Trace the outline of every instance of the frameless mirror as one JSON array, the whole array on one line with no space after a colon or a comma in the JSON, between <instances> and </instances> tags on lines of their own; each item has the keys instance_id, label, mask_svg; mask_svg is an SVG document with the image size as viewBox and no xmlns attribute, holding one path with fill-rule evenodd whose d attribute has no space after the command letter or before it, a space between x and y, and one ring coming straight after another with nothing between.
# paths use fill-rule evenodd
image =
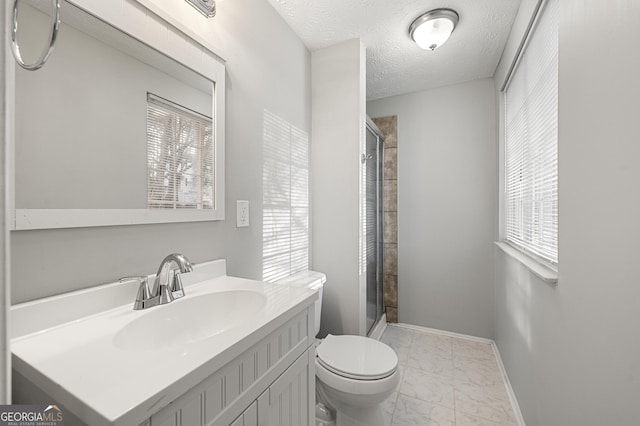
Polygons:
<instances>
[{"instance_id":1,"label":"frameless mirror","mask_svg":"<svg viewBox=\"0 0 640 426\"><path fill-rule=\"evenodd\" d=\"M217 178L221 151L217 148L215 82L181 63L66 1L62 1L60 31L54 52L42 69L32 72L15 67L15 168L14 195L16 214L16 229L165 222L221 219ZM39 55L50 27L50 12L47 2L24 1L20 1L18 41L24 59Z\"/></svg>"}]
</instances>

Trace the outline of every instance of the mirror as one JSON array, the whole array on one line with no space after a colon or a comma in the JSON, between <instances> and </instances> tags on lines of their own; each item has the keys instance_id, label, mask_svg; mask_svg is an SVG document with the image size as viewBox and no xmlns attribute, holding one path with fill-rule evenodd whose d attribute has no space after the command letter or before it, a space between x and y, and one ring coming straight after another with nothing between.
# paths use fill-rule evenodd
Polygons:
<instances>
[{"instance_id":1,"label":"mirror","mask_svg":"<svg viewBox=\"0 0 640 426\"><path fill-rule=\"evenodd\" d=\"M45 66L36 72L27 71L15 65L15 189L16 229L28 229L223 219L223 138L223 94L224 65L216 72L195 69L170 57L170 52L163 52L95 17L67 1L61 1L61 27L54 52ZM173 110L197 116L202 123L210 122L208 142L202 144L202 152L212 155L208 167L193 167L193 159L201 159L202 153L193 154L192 144L180 151L189 157L176 166L172 176L152 180L148 139L158 130L149 128L149 99L160 100ZM39 54L50 26L48 4L21 1L19 11L18 43L25 59ZM181 189L189 194L171 194L174 204L150 209L148 189L160 185ZM164 40L170 44L171 31L181 37L177 42L199 45L152 14L147 13L168 35ZM206 203L180 202L182 197L190 198L209 189ZM194 169L211 177L192 176ZM182 133L175 140L186 139ZM146 23L132 22L132 26ZM163 158L178 163L177 159Z\"/></svg>"}]
</instances>

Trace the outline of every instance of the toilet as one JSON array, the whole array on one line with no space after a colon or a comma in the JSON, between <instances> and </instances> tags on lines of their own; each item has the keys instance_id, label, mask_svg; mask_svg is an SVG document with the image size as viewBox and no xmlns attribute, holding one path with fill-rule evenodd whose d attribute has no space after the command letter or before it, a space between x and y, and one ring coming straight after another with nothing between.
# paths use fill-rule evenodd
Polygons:
<instances>
[{"instance_id":1,"label":"toilet","mask_svg":"<svg viewBox=\"0 0 640 426\"><path fill-rule=\"evenodd\" d=\"M384 419L380 404L390 396L399 383L398 359L394 350L385 344L371 338L353 335L328 335L316 343L316 360L315 364L316 376L317 413L323 414L325 406L335 413L336 426L384 426ZM319 292L319 297L315 305L315 333L319 333L323 288L326 278L325 274L313 271L305 271L280 280L278 284L311 288ZM316 421L317 425L331 425L324 416Z\"/></svg>"}]
</instances>

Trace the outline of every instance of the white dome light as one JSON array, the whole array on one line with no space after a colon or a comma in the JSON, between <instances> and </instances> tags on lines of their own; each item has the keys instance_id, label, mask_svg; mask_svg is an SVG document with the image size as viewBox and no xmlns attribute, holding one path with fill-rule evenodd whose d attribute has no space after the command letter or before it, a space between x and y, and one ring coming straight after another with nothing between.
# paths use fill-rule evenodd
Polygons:
<instances>
[{"instance_id":1,"label":"white dome light","mask_svg":"<svg viewBox=\"0 0 640 426\"><path fill-rule=\"evenodd\" d=\"M426 49L434 50L439 47L447 41L458 23L459 17L457 13L450 9L436 9L422 15L413 21L409 28L409 35L421 48Z\"/></svg>"}]
</instances>

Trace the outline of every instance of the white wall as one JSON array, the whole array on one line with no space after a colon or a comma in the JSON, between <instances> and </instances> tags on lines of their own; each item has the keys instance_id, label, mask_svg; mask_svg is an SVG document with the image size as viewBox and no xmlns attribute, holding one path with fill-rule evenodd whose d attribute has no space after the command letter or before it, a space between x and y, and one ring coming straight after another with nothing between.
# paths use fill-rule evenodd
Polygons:
<instances>
[{"instance_id":1,"label":"white wall","mask_svg":"<svg viewBox=\"0 0 640 426\"><path fill-rule=\"evenodd\" d=\"M165 255L171 252L182 252L194 262L227 257L229 274L260 279L262 258L261 205L263 115L265 108L310 134L311 117L310 54L303 44L266 0L247 0L219 2L217 16L209 21L184 1L152 0L213 46L216 51L227 60L226 171L226 221L220 222L154 225L81 229L13 232L11 238L12 268L12 303L29 300L114 280L121 276L152 273ZM236 199L250 200L250 227L237 229L234 222ZM260 16L259 20L249 20L246 16ZM115 0L110 7L117 7Z\"/></svg>"},{"instance_id":2,"label":"white wall","mask_svg":"<svg viewBox=\"0 0 640 426\"><path fill-rule=\"evenodd\" d=\"M538 280L517 262L496 249L495 327L497 344L528 426L601 425L640 425L640 339L640 291L638 269L640 229L640 161L640 119L640 50L636 47L640 36L640 3L635 1L562 0L560 4L559 87L559 280L556 288ZM608 23L605 31L597 31L603 21Z\"/></svg>"},{"instance_id":3,"label":"white wall","mask_svg":"<svg viewBox=\"0 0 640 426\"><path fill-rule=\"evenodd\" d=\"M312 268L327 274L327 282L324 287L321 330L319 335L334 334L365 334L365 284L359 273L359 179L361 143L364 137L365 111L365 53L363 45L357 39L312 52L312 110L313 116L311 154L312 238Z\"/></svg>"},{"instance_id":4,"label":"white wall","mask_svg":"<svg viewBox=\"0 0 640 426\"><path fill-rule=\"evenodd\" d=\"M485 79L373 101L367 104L367 112L372 117L398 115L398 317L400 322L489 338L493 338L493 242L497 235L497 174L495 92L493 79Z\"/></svg>"}]
</instances>

